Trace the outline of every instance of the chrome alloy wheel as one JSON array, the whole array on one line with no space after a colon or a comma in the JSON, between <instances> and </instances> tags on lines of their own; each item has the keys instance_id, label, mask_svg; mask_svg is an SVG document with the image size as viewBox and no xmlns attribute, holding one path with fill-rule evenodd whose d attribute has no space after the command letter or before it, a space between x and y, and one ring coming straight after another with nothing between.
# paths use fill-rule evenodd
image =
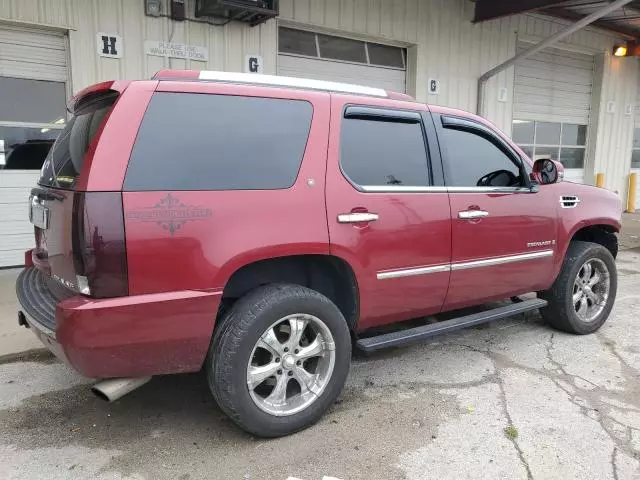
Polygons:
<instances>
[{"instance_id":1,"label":"chrome alloy wheel","mask_svg":"<svg viewBox=\"0 0 640 480\"><path fill-rule=\"evenodd\" d=\"M265 412L275 416L288 416L302 411L311 405L323 392L331 378L335 363L335 345L333 337L329 329L321 319L307 314L294 314L283 318L271 325L258 340L252 351L247 368L247 384L251 398L258 407Z\"/></svg>"},{"instance_id":2,"label":"chrome alloy wheel","mask_svg":"<svg viewBox=\"0 0 640 480\"><path fill-rule=\"evenodd\" d=\"M582 321L589 323L596 320L605 307L609 296L610 286L610 273L605 263L596 257L585 262L579 270L574 282L572 299L574 308L577 315Z\"/></svg>"}]
</instances>

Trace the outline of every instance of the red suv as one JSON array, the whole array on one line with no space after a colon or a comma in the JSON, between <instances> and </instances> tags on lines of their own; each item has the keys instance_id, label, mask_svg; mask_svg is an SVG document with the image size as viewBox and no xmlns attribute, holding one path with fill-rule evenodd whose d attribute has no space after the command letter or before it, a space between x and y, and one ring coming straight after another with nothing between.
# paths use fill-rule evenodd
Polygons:
<instances>
[{"instance_id":1,"label":"red suv","mask_svg":"<svg viewBox=\"0 0 640 480\"><path fill-rule=\"evenodd\" d=\"M72 116L48 156L30 200L30 218L35 227L36 248L28 252L17 285L20 324L31 327L47 347L85 376L103 379L94 389L106 399L115 399L156 375L205 370L213 394L222 409L242 428L260 436L279 436L299 430L316 422L339 395L348 373L352 346L366 352L416 341L438 334L535 309L555 328L578 334L594 333L608 318L618 287L615 260L622 205L617 196L605 190L561 181L563 166L551 160L530 161L516 145L484 119L459 111L421 104L402 94L344 84L268 76L189 71L161 71L150 81L100 83L77 94L68 105ZM446 312L449 319L416 327L376 328L381 326ZM463 308L507 299L479 313L450 313ZM538 295L523 301L517 297L531 291Z\"/></svg>"}]
</instances>

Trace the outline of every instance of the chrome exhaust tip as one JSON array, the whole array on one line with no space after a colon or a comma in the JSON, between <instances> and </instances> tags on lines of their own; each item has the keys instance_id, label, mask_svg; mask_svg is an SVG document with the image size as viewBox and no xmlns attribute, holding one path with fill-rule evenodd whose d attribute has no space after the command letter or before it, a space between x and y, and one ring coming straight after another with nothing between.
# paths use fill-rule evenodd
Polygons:
<instances>
[{"instance_id":1,"label":"chrome exhaust tip","mask_svg":"<svg viewBox=\"0 0 640 480\"><path fill-rule=\"evenodd\" d=\"M150 381L152 377L127 378L114 378L104 380L92 386L91 391L98 397L108 402L112 402L140 387Z\"/></svg>"}]
</instances>

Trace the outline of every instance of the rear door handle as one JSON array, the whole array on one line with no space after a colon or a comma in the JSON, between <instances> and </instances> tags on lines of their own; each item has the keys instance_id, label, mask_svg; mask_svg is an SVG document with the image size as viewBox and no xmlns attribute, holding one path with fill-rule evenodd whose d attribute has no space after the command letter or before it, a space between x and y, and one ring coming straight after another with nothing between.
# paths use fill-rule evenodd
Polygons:
<instances>
[{"instance_id":1,"label":"rear door handle","mask_svg":"<svg viewBox=\"0 0 640 480\"><path fill-rule=\"evenodd\" d=\"M338 223L345 224L352 223L350 224L365 223L372 222L378 220L379 215L375 213L363 212L354 212L356 213L340 214L338 216Z\"/></svg>"},{"instance_id":2,"label":"rear door handle","mask_svg":"<svg viewBox=\"0 0 640 480\"><path fill-rule=\"evenodd\" d=\"M462 211L458 213L458 218L466 220L473 219L488 217L489 216L489 212L480 210L469 210L465 211Z\"/></svg>"}]
</instances>

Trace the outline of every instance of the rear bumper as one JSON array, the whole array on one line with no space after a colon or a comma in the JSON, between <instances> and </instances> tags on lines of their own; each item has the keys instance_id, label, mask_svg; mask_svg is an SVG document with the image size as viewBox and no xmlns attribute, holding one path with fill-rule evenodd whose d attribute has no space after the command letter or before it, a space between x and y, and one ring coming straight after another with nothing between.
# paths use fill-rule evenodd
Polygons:
<instances>
[{"instance_id":1,"label":"rear bumper","mask_svg":"<svg viewBox=\"0 0 640 480\"><path fill-rule=\"evenodd\" d=\"M208 350L221 296L221 291L205 292L191 290L105 299L92 299L81 296L76 296L59 301L49 293L39 271L31 266L25 269L19 276L16 286L19 303L32 330L49 350L85 376L98 378L131 377L197 371L201 368Z\"/></svg>"}]
</instances>

